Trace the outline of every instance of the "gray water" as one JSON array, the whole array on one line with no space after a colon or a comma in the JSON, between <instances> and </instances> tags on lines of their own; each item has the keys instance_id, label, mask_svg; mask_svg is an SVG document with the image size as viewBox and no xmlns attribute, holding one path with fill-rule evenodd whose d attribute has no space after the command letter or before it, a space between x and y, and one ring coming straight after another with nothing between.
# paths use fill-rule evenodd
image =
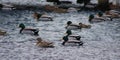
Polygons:
<instances>
[{"instance_id":1,"label":"gray water","mask_svg":"<svg viewBox=\"0 0 120 60\"><path fill-rule=\"evenodd\" d=\"M12 11L0 11L0 29L7 31L7 35L5 36L0 36L0 60L74 60L72 59L77 60L119 60L120 58L120 19L113 19L113 21L106 21L92 24L88 22L88 17L90 13L95 13L93 12L87 12L71 13L60 13L62 14L56 13L45 13L47 14L51 16L52 16L54 21L46 21L48 22L42 21L36 21L33 17L32 15L34 11L24 10L18 11L20 10L14 10ZM84 43L83 47L78 47L77 45L73 44L67 44L66 46L62 46L61 43L62 43L61 38L65 35L66 29L65 30L66 23L67 21L71 21L75 24L77 24L80 22L85 23L83 24L88 24L92 25L92 28L88 29L76 30L72 30L74 36L75 35L79 35L83 37L81 39ZM39 28L40 32L39 31L39 36L35 36L30 34L19 34L20 27L19 29L17 25L21 23L23 23L27 26L25 27L35 28ZM36 40L34 40L38 37L40 37L47 41L49 41L54 42L55 48L42 48L35 45L36 44ZM39 12L41 11L36 11Z\"/></svg>"}]
</instances>

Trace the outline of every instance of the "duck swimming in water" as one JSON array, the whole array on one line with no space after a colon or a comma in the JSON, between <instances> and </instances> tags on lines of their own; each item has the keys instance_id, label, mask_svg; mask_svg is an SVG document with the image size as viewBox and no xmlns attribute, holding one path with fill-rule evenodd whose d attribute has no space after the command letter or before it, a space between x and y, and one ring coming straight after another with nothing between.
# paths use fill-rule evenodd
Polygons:
<instances>
[{"instance_id":1,"label":"duck swimming in water","mask_svg":"<svg viewBox=\"0 0 120 60\"><path fill-rule=\"evenodd\" d=\"M109 17L102 14L104 13L100 12L95 16L93 14L89 15L89 20L87 21L92 22L100 22L108 20L111 20L111 17Z\"/></svg>"},{"instance_id":2,"label":"duck swimming in water","mask_svg":"<svg viewBox=\"0 0 120 60\"><path fill-rule=\"evenodd\" d=\"M3 30L0 29L0 37L2 34L2 36L6 34L7 32Z\"/></svg>"},{"instance_id":3,"label":"duck swimming in water","mask_svg":"<svg viewBox=\"0 0 120 60\"><path fill-rule=\"evenodd\" d=\"M105 11L105 15L108 16L112 17L113 18L120 18L120 14L116 12L109 10L111 11Z\"/></svg>"},{"instance_id":4,"label":"duck swimming in water","mask_svg":"<svg viewBox=\"0 0 120 60\"><path fill-rule=\"evenodd\" d=\"M52 42L43 41L41 38L38 38L36 39L37 41L36 45L42 47L46 48L51 47L53 48L54 47Z\"/></svg>"},{"instance_id":5,"label":"duck swimming in water","mask_svg":"<svg viewBox=\"0 0 120 60\"><path fill-rule=\"evenodd\" d=\"M45 14L40 14L36 12L33 14L33 16L36 20L37 18L37 21L53 21L52 17Z\"/></svg>"},{"instance_id":6,"label":"duck swimming in water","mask_svg":"<svg viewBox=\"0 0 120 60\"><path fill-rule=\"evenodd\" d=\"M82 46L83 44L84 43L80 40L81 38L81 36L77 36L73 35L72 34L71 30L68 30L66 31L67 35L63 37L63 41L62 45L65 45L65 43L76 43L80 45L78 46Z\"/></svg>"},{"instance_id":7,"label":"duck swimming in water","mask_svg":"<svg viewBox=\"0 0 120 60\"><path fill-rule=\"evenodd\" d=\"M71 23L73 22L69 21L68 20L66 28L69 29L76 29L87 28L91 28L91 25L88 25L80 23L77 25L78 24L73 24Z\"/></svg>"},{"instance_id":8,"label":"duck swimming in water","mask_svg":"<svg viewBox=\"0 0 120 60\"><path fill-rule=\"evenodd\" d=\"M22 33L24 31L31 31L35 34L33 35L40 35L38 34L39 30L39 29L26 28L24 24L22 23L20 24L19 25L20 29L21 28L19 32L20 33Z\"/></svg>"},{"instance_id":9,"label":"duck swimming in water","mask_svg":"<svg viewBox=\"0 0 120 60\"><path fill-rule=\"evenodd\" d=\"M91 25L87 25L85 24L79 23L79 26L82 28L91 28Z\"/></svg>"},{"instance_id":10,"label":"duck swimming in water","mask_svg":"<svg viewBox=\"0 0 120 60\"><path fill-rule=\"evenodd\" d=\"M80 29L82 28L78 25L74 24L73 25L71 21L68 21L67 24L66 29Z\"/></svg>"}]
</instances>

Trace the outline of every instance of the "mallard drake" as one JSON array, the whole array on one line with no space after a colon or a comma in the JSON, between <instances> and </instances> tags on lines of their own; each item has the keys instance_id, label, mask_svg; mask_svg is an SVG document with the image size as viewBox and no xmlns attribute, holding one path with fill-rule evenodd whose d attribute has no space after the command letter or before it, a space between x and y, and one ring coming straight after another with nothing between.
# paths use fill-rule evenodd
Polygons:
<instances>
[{"instance_id":1,"label":"mallard drake","mask_svg":"<svg viewBox=\"0 0 120 60\"><path fill-rule=\"evenodd\" d=\"M71 23L73 22L69 21L68 20L67 25L65 28L70 30L75 29L80 29L82 28L78 25L73 24Z\"/></svg>"},{"instance_id":2,"label":"mallard drake","mask_svg":"<svg viewBox=\"0 0 120 60\"><path fill-rule=\"evenodd\" d=\"M75 37L75 40L80 40L81 36L77 35L72 35L72 31L71 30L67 30L66 33L67 35L65 36L69 36L67 37L74 39Z\"/></svg>"},{"instance_id":3,"label":"mallard drake","mask_svg":"<svg viewBox=\"0 0 120 60\"><path fill-rule=\"evenodd\" d=\"M39 30L39 29L26 28L24 24L22 22L20 25L19 23L19 27L22 29L20 29L20 33L22 33L24 31L31 31L35 34L33 35L40 35L38 34Z\"/></svg>"},{"instance_id":4,"label":"mallard drake","mask_svg":"<svg viewBox=\"0 0 120 60\"><path fill-rule=\"evenodd\" d=\"M105 19L104 18L100 16L96 16L96 18L92 13L89 17L89 20L87 21L92 22L98 22L105 21Z\"/></svg>"},{"instance_id":5,"label":"mallard drake","mask_svg":"<svg viewBox=\"0 0 120 60\"><path fill-rule=\"evenodd\" d=\"M68 20L66 28L69 29L76 29L87 28L91 28L91 25L88 25L80 23L77 25L71 23L73 22L69 21Z\"/></svg>"},{"instance_id":6,"label":"mallard drake","mask_svg":"<svg viewBox=\"0 0 120 60\"><path fill-rule=\"evenodd\" d=\"M108 20L112 20L113 19L109 16L105 15L101 12L98 12L98 14L94 16L92 13L89 17L89 22L99 22Z\"/></svg>"},{"instance_id":7,"label":"mallard drake","mask_svg":"<svg viewBox=\"0 0 120 60\"><path fill-rule=\"evenodd\" d=\"M81 38L81 36L71 36L67 35L63 37L63 41L62 45L65 45L65 43L76 43L80 45L78 46L82 46L83 44L84 43L80 40ZM70 37L73 37L73 39L68 38ZM75 39L74 40L74 38L75 38Z\"/></svg>"}]
</instances>

